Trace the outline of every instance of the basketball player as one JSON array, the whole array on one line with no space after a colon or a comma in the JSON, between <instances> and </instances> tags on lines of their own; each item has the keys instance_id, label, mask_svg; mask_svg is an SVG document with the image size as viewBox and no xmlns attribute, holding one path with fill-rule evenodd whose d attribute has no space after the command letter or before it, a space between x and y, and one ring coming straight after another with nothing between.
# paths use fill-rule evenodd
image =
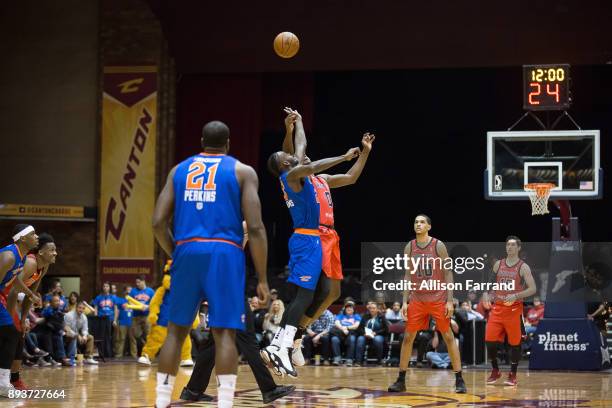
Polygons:
<instances>
[{"instance_id":1,"label":"basketball player","mask_svg":"<svg viewBox=\"0 0 612 408\"><path fill-rule=\"evenodd\" d=\"M13 290L24 292L26 296L36 303L41 303L40 299L31 292L17 276L22 272L24 260L27 253L38 245L38 237L33 226L19 223L14 229L13 244L6 246L0 250L0 396L8 396L9 389L14 388L10 383L10 371L20 334L15 327L12 315L7 307L7 299L4 294L4 288L13 282L16 284Z\"/></svg>"},{"instance_id":2,"label":"basketball player","mask_svg":"<svg viewBox=\"0 0 612 408\"><path fill-rule=\"evenodd\" d=\"M510 349L511 370L504 384L510 386L517 386L517 369L521 354L521 348L523 308L523 299L535 294L537 289L529 266L518 257L521 247L521 240L515 236L507 236L506 241L506 258L495 262L492 272L491 280L500 283L514 283L514 290L503 290L493 291L493 306L487 322L485 338L488 354L491 360L492 372L487 380L487 384L494 384L501 376L497 360L498 346L503 344L506 335ZM483 296L483 301L490 301L487 292Z\"/></svg>"},{"instance_id":3,"label":"basketball player","mask_svg":"<svg viewBox=\"0 0 612 408\"><path fill-rule=\"evenodd\" d=\"M260 201L257 193L258 179L255 171L227 154L230 146L228 128L223 122L213 121L204 126L201 140L203 152L187 159L173 168L160 195L154 212L153 223L156 239L165 252L173 258L172 279L173 289L169 298L170 312L168 335L160 352L157 378L156 407L163 408L169 406L180 357L180 350L203 298L209 302L209 322L216 346L215 362L218 387L218 407L232 407L237 373L238 356L235 344L235 330L244 330L245 259L242 246L243 236L242 221L247 221L251 255L259 282L257 288L259 298L266 302L269 295L266 273L267 257L267 241L265 228L262 222ZM174 235L169 232L169 220L173 218Z\"/></svg>"},{"instance_id":4,"label":"basketball player","mask_svg":"<svg viewBox=\"0 0 612 408\"><path fill-rule=\"evenodd\" d=\"M314 187L320 207L319 220L319 230L322 249L322 269L325 273L321 274L314 294L313 301L300 321L292 354L292 361L294 365L301 366L305 363L301 350L301 339L306 327L316 320L335 301L340 297L341 282L343 278L339 243L340 239L334 225L334 214L333 203L330 189L342 187L356 183L366 163L375 138L373 134L365 133L362 139L362 149L358 159L352 167L344 174L337 174L333 175L321 174L311 176L311 181ZM283 143L283 151L290 154L294 154L293 135L294 123L300 115L298 112L289 108L284 108L287 115L285 122L286 131ZM310 159L305 155L303 164L310 164Z\"/></svg>"},{"instance_id":5,"label":"basketball player","mask_svg":"<svg viewBox=\"0 0 612 408\"><path fill-rule=\"evenodd\" d=\"M298 325L307 308L311 305L320 274L322 262L322 252L319 234L319 206L314 188L310 177L345 161L349 161L359 155L359 148L349 149L344 155L332 158L324 159L304 165L306 138L301 117L297 116L295 122L296 133L295 140L295 155L280 151L272 154L268 160L268 169L275 177L279 177L285 200L293 221L294 232L289 241L290 258L289 263L290 274L288 283L297 287L296 296L285 313L281 322L282 331L278 331L272 344L261 351L262 359L271 366L276 374L297 377L297 373L289 356L292 352Z\"/></svg>"},{"instance_id":6,"label":"basketball player","mask_svg":"<svg viewBox=\"0 0 612 408\"><path fill-rule=\"evenodd\" d=\"M405 335L401 346L399 376L395 383L388 388L388 392L402 392L406 390L405 379L409 361L412 354L413 343L418 332L429 328L430 316L435 319L436 326L445 341L455 375L455 393L466 393L467 389L461 371L461 360L458 346L450 325L450 319L454 312L453 299L453 291L420 289L422 282L430 283L453 283L452 271L444 268L445 261L448 257L447 249L443 242L430 236L431 222L430 218L424 214L416 215L414 223L416 238L407 244L404 253L414 261L408 263L405 279L413 282L414 287L412 291L408 290L404 291L403 300L402 314L407 321Z\"/></svg>"},{"instance_id":7,"label":"basketball player","mask_svg":"<svg viewBox=\"0 0 612 408\"><path fill-rule=\"evenodd\" d=\"M50 265L55 263L57 254L56 247L52 236L46 233L41 233L38 237L38 244L37 248L26 256L21 278L24 284L34 293L36 293L42 279L46 274ZM20 378L20 370L22 362L22 356L24 345L25 322L30 308L31 302L29 298L24 298L21 308L20 317L14 305L18 291L11 291L13 282L4 288L3 293L8 299L8 303L13 319L15 327L20 334L14 355L14 359L11 366L10 381L15 389L24 390L28 389Z\"/></svg>"}]
</instances>

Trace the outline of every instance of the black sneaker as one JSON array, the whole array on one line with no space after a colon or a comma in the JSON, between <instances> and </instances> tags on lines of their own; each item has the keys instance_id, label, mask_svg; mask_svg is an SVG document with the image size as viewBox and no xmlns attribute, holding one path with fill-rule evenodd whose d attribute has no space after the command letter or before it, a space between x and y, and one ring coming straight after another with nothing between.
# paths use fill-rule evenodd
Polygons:
<instances>
[{"instance_id":1,"label":"black sneaker","mask_svg":"<svg viewBox=\"0 0 612 408\"><path fill-rule=\"evenodd\" d=\"M467 389L463 378L459 377L461 378L456 378L455 392L461 394L463 394L467 392Z\"/></svg>"},{"instance_id":2,"label":"black sneaker","mask_svg":"<svg viewBox=\"0 0 612 408\"><path fill-rule=\"evenodd\" d=\"M208 395L201 392L200 393L196 393L190 390L186 387L184 387L181 393L180 398L181 400L192 401L212 401L213 397Z\"/></svg>"},{"instance_id":3,"label":"black sneaker","mask_svg":"<svg viewBox=\"0 0 612 408\"><path fill-rule=\"evenodd\" d=\"M406 390L406 388L405 381L400 380L398 379L395 383L388 387L388 392L405 392Z\"/></svg>"},{"instance_id":4,"label":"black sneaker","mask_svg":"<svg viewBox=\"0 0 612 408\"><path fill-rule=\"evenodd\" d=\"M262 394L263 403L268 404L276 400L286 396L290 394L295 390L296 386L290 385L292 386L277 386L273 390L263 393Z\"/></svg>"}]
</instances>

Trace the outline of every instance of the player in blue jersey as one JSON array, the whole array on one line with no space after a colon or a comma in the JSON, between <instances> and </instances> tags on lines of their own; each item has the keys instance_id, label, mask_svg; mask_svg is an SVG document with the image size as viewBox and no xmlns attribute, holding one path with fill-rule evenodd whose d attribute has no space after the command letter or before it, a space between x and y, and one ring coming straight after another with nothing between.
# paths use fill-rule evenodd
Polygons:
<instances>
[{"instance_id":1,"label":"player in blue jersey","mask_svg":"<svg viewBox=\"0 0 612 408\"><path fill-rule=\"evenodd\" d=\"M37 305L41 302L40 298L33 294L18 276L22 272L25 258L29 251L37 247L38 243L38 238L33 227L25 224L19 224L14 228L13 243L0 249L0 396L8 396L9 389L13 387L10 383L10 371L20 334L15 327L13 319L9 310L13 310L7 304L7 299L2 292L7 285L13 284L13 289L23 293Z\"/></svg>"},{"instance_id":2,"label":"player in blue jersey","mask_svg":"<svg viewBox=\"0 0 612 408\"><path fill-rule=\"evenodd\" d=\"M180 358L180 349L204 297L209 302L209 323L217 348L215 360L218 388L218 407L232 407L236 380L238 356L235 344L235 330L244 330L245 313L243 300L245 288L245 259L242 247L243 237L243 219L248 223L249 247L259 282L257 288L258 295L265 303L269 295L266 273L267 263L267 243L266 232L261 217L261 207L258 195L258 178L255 171L227 154L229 149L229 128L221 122L213 121L204 126L201 140L203 152L187 159L173 168L160 195L154 212L153 223L156 239L165 252L174 259L171 274L173 287L169 301L170 315L167 337L160 352L156 393L156 407L165 408L169 405ZM173 221L173 234L168 230L171 217Z\"/></svg>"},{"instance_id":3,"label":"player in blue jersey","mask_svg":"<svg viewBox=\"0 0 612 408\"><path fill-rule=\"evenodd\" d=\"M319 233L319 204L310 176L328 169L345 161L350 161L359 155L359 148L349 149L344 155L304 164L306 145L306 138L301 117L297 115L295 123L295 155L280 151L272 154L268 160L268 169L274 176L279 178L285 201L293 221L294 232L289 241L289 266L290 272L288 283L297 287L296 296L284 314L281 329L276 334L271 345L261 351L262 358L272 367L276 374L297 377L297 373L291 360L294 338L301 318L312 302L315 289L321 272L322 258L322 251Z\"/></svg>"}]
</instances>

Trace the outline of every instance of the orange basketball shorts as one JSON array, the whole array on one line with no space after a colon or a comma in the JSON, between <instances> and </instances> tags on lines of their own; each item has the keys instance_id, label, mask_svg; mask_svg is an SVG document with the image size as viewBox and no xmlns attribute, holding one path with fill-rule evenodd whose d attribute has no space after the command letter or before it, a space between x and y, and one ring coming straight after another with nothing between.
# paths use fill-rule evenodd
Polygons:
<instances>
[{"instance_id":1,"label":"orange basketball shorts","mask_svg":"<svg viewBox=\"0 0 612 408\"><path fill-rule=\"evenodd\" d=\"M523 311L523 303L516 303L510 306L496 303L493 307L486 325L485 342L496 342L503 343L507 334L508 340L508 344L512 346L517 346L521 344L522 330L521 326Z\"/></svg>"},{"instance_id":2,"label":"orange basketball shorts","mask_svg":"<svg viewBox=\"0 0 612 408\"><path fill-rule=\"evenodd\" d=\"M450 318L446 316L446 302L427 302L416 300L411 300L408 306L406 332L410 332L413 333L422 330L428 330L430 318L435 319L436 329L442 333L446 333L450 327Z\"/></svg>"},{"instance_id":3,"label":"orange basketball shorts","mask_svg":"<svg viewBox=\"0 0 612 408\"><path fill-rule=\"evenodd\" d=\"M341 259L340 255L339 236L335 230L321 226L319 228L321 245L322 247L322 270L329 279L342 280L343 278Z\"/></svg>"}]
</instances>

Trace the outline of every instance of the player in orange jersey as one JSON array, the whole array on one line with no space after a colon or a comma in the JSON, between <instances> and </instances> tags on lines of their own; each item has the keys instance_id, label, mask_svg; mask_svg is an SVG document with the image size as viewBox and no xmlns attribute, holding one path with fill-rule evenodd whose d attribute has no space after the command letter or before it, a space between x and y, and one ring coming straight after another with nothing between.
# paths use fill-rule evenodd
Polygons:
<instances>
[{"instance_id":1,"label":"player in orange jersey","mask_svg":"<svg viewBox=\"0 0 612 408\"><path fill-rule=\"evenodd\" d=\"M319 230L322 249L322 269L324 273L320 278L311 304L300 321L299 327L296 334L292 358L294 364L300 366L305 364L304 359L301 353L301 339L306 327L313 322L336 300L340 297L341 283L343 277L339 243L340 239L335 229L333 203L330 189L342 187L356 183L366 163L375 138L375 134L365 133L362 138L362 149L358 159L352 167L344 174L320 174L311 176L311 181L315 189L320 208L319 221ZM293 154L294 150L293 138L294 122L302 117L298 112L289 108L284 108L287 115L285 122L286 132L283 144L283 151ZM310 163L310 159L305 155L304 165Z\"/></svg>"},{"instance_id":2,"label":"player in orange jersey","mask_svg":"<svg viewBox=\"0 0 612 408\"><path fill-rule=\"evenodd\" d=\"M491 360L492 372L487 380L487 384L494 384L501 376L498 366L497 355L499 345L504 343L504 339L507 335L510 350L511 370L504 384L510 386L517 386L517 369L521 354L521 340L523 332L523 303L521 299L534 295L536 291L536 285L529 266L518 257L521 247L521 240L515 236L507 236L506 241L506 248L507 258L496 261L493 267L491 281L495 280L499 284L508 284L513 285L513 289L493 291L493 307L486 326L485 340L487 345L488 356ZM485 294L483 299L489 302L489 295Z\"/></svg>"},{"instance_id":3,"label":"player in orange jersey","mask_svg":"<svg viewBox=\"0 0 612 408\"><path fill-rule=\"evenodd\" d=\"M410 357L412 353L413 343L418 331L429 329L429 319L434 317L438 329L446 344L456 378L455 393L467 393L461 370L461 359L457 343L450 325L450 319L454 312L453 299L453 291L422 288L423 284L434 285L453 282L453 271L445 268L446 261L448 257L447 249L443 242L430 236L431 221L428 216L421 214L416 216L414 223L416 238L407 244L404 252L413 261L408 263L405 279L413 283L413 290L404 290L402 314L407 320L406 330L400 352L400 369L398 379L388 388L388 392L402 392L406 390L405 377Z\"/></svg>"}]
</instances>

